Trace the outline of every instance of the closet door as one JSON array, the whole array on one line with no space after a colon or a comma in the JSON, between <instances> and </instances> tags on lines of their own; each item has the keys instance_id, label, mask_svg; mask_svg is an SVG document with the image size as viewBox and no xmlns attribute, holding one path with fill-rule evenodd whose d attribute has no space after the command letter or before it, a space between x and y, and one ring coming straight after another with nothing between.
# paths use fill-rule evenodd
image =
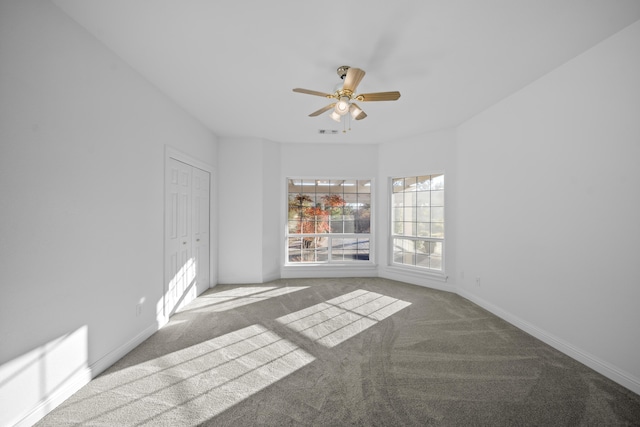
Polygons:
<instances>
[{"instance_id":1,"label":"closet door","mask_svg":"<svg viewBox=\"0 0 640 427\"><path fill-rule=\"evenodd\" d=\"M194 167L192 170L192 180L193 184L192 191L193 208L192 237L193 257L195 261L196 286L198 295L208 289L210 284L209 272L210 270L210 216L210 173Z\"/></svg>"},{"instance_id":2,"label":"closet door","mask_svg":"<svg viewBox=\"0 0 640 427\"><path fill-rule=\"evenodd\" d=\"M195 261L192 256L192 167L169 157L165 173L166 187L165 204L165 272L164 315L169 316L177 307L183 295L195 277Z\"/></svg>"},{"instance_id":3,"label":"closet door","mask_svg":"<svg viewBox=\"0 0 640 427\"><path fill-rule=\"evenodd\" d=\"M192 300L198 295L208 289L210 284L210 173L169 157L167 161L165 176L165 255L164 316L169 316L179 308Z\"/></svg>"}]
</instances>

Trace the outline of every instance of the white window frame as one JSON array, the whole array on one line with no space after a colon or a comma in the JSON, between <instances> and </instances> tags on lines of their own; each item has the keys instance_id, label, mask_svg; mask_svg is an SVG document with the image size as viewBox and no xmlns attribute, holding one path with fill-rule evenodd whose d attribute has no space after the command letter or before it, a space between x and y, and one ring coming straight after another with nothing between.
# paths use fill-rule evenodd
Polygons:
<instances>
[{"instance_id":1,"label":"white window frame","mask_svg":"<svg viewBox=\"0 0 640 427\"><path fill-rule=\"evenodd\" d=\"M444 172L435 171L434 172L417 175L407 175L388 177L388 184L389 217L388 262L389 266L409 271L420 272L439 277L446 277L445 269L446 265L445 255L446 251L446 210L447 188L445 184L444 190L443 215L443 231L444 237L423 237L394 234L394 224L393 185L394 179L403 178L409 178L421 176L431 176L438 175L447 176ZM441 243L441 269L434 269L422 266L396 262L394 255L394 239L405 239L414 241L437 242Z\"/></svg>"},{"instance_id":2,"label":"white window frame","mask_svg":"<svg viewBox=\"0 0 640 427\"><path fill-rule=\"evenodd\" d=\"M301 176L290 176L285 178L285 218L284 233L285 237L284 254L284 266L297 268L325 266L370 266L375 264L375 232L374 228L375 220L374 208L375 204L374 196L375 182L374 178L362 177L347 177ZM288 215L289 211L289 180L322 181L369 181L371 186L370 199L370 233L289 233ZM296 238L299 237L320 237L328 239L327 246L327 261L315 261L293 262L289 261L289 238ZM336 260L332 260L332 239L369 239L369 260L364 260L350 259Z\"/></svg>"}]
</instances>

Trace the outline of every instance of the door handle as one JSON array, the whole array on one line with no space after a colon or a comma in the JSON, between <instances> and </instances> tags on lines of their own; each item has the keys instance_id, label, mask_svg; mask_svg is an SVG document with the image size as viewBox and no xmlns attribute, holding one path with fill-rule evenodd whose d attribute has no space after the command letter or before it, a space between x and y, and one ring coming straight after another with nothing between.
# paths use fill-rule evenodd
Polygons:
<instances>
[{"instance_id":1,"label":"door handle","mask_svg":"<svg viewBox=\"0 0 640 427\"><path fill-rule=\"evenodd\" d=\"M188 243L185 241L184 240L183 245L186 245Z\"/></svg>"},{"instance_id":2,"label":"door handle","mask_svg":"<svg viewBox=\"0 0 640 427\"><path fill-rule=\"evenodd\" d=\"M201 239L196 239L197 242L201 241L199 240Z\"/></svg>"}]
</instances>

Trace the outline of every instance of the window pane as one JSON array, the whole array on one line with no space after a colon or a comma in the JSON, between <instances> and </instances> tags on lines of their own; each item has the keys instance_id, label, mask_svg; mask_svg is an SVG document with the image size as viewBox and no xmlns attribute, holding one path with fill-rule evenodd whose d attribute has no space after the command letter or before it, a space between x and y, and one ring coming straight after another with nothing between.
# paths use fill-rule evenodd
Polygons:
<instances>
[{"instance_id":1,"label":"window pane","mask_svg":"<svg viewBox=\"0 0 640 427\"><path fill-rule=\"evenodd\" d=\"M416 219L416 208L414 207L405 207L403 217L404 221L415 221Z\"/></svg>"},{"instance_id":2,"label":"window pane","mask_svg":"<svg viewBox=\"0 0 640 427\"><path fill-rule=\"evenodd\" d=\"M393 223L393 234L399 235L403 235L404 233L404 223L400 221L398 221Z\"/></svg>"},{"instance_id":3,"label":"window pane","mask_svg":"<svg viewBox=\"0 0 640 427\"><path fill-rule=\"evenodd\" d=\"M431 226L430 228L431 223L418 223L416 224L417 230L417 236L420 237L430 237L431 235Z\"/></svg>"},{"instance_id":4,"label":"window pane","mask_svg":"<svg viewBox=\"0 0 640 427\"><path fill-rule=\"evenodd\" d=\"M417 190L420 191L428 191L430 188L430 176L419 176L417 182Z\"/></svg>"},{"instance_id":5,"label":"window pane","mask_svg":"<svg viewBox=\"0 0 640 427\"><path fill-rule=\"evenodd\" d=\"M405 191L415 191L417 177L406 177L404 180L404 187Z\"/></svg>"},{"instance_id":6,"label":"window pane","mask_svg":"<svg viewBox=\"0 0 640 427\"><path fill-rule=\"evenodd\" d=\"M328 260L328 247L319 247L321 248L316 248L316 262L327 262Z\"/></svg>"},{"instance_id":7,"label":"window pane","mask_svg":"<svg viewBox=\"0 0 640 427\"><path fill-rule=\"evenodd\" d=\"M333 238L331 241L332 256L332 260L342 260L344 259L343 254L343 246L344 244L343 239L339 238Z\"/></svg>"},{"instance_id":8,"label":"window pane","mask_svg":"<svg viewBox=\"0 0 640 427\"><path fill-rule=\"evenodd\" d=\"M417 223L413 222L404 221L404 235L407 236L416 236L417 230Z\"/></svg>"},{"instance_id":9,"label":"window pane","mask_svg":"<svg viewBox=\"0 0 640 427\"><path fill-rule=\"evenodd\" d=\"M431 206L444 206L444 191L440 190L438 191L432 191L431 194Z\"/></svg>"},{"instance_id":10,"label":"window pane","mask_svg":"<svg viewBox=\"0 0 640 427\"><path fill-rule=\"evenodd\" d=\"M357 248L358 254L357 259L362 260L369 260L370 256L370 239L366 238L368 239L358 239L357 244Z\"/></svg>"},{"instance_id":11,"label":"window pane","mask_svg":"<svg viewBox=\"0 0 640 427\"><path fill-rule=\"evenodd\" d=\"M344 180L342 184L343 187L345 192L349 191L350 192L356 192L357 190L357 180Z\"/></svg>"},{"instance_id":12,"label":"window pane","mask_svg":"<svg viewBox=\"0 0 640 427\"><path fill-rule=\"evenodd\" d=\"M346 206L353 208L356 206L358 199L357 200L358 196L357 193L345 193L343 197Z\"/></svg>"},{"instance_id":13,"label":"window pane","mask_svg":"<svg viewBox=\"0 0 640 427\"><path fill-rule=\"evenodd\" d=\"M432 237L439 238L443 238L444 236L444 224L442 223L431 223L431 233Z\"/></svg>"},{"instance_id":14,"label":"window pane","mask_svg":"<svg viewBox=\"0 0 640 427\"><path fill-rule=\"evenodd\" d=\"M289 193L302 193L304 190L303 191L302 180L297 179L299 180L289 180Z\"/></svg>"},{"instance_id":15,"label":"window pane","mask_svg":"<svg viewBox=\"0 0 640 427\"><path fill-rule=\"evenodd\" d=\"M416 256L416 263L415 265L427 268L431 267L430 266L430 258L428 255L424 254L417 253Z\"/></svg>"},{"instance_id":16,"label":"window pane","mask_svg":"<svg viewBox=\"0 0 640 427\"><path fill-rule=\"evenodd\" d=\"M404 188L404 179L402 178L397 178L392 180L392 189L393 193L395 193L402 192Z\"/></svg>"},{"instance_id":17,"label":"window pane","mask_svg":"<svg viewBox=\"0 0 640 427\"><path fill-rule=\"evenodd\" d=\"M354 216L352 215L345 215L344 226L344 233L355 233L355 223Z\"/></svg>"},{"instance_id":18,"label":"window pane","mask_svg":"<svg viewBox=\"0 0 640 427\"><path fill-rule=\"evenodd\" d=\"M288 246L289 262L301 262L301 254L302 240L299 238L288 238Z\"/></svg>"},{"instance_id":19,"label":"window pane","mask_svg":"<svg viewBox=\"0 0 640 427\"><path fill-rule=\"evenodd\" d=\"M301 201L303 206L310 207L314 207L316 204L316 194L307 192L302 194L302 198Z\"/></svg>"},{"instance_id":20,"label":"window pane","mask_svg":"<svg viewBox=\"0 0 640 427\"><path fill-rule=\"evenodd\" d=\"M404 206L416 206L416 192L407 192L405 193L404 194L404 200L403 202Z\"/></svg>"},{"instance_id":21,"label":"window pane","mask_svg":"<svg viewBox=\"0 0 640 427\"><path fill-rule=\"evenodd\" d=\"M328 208L328 210L330 217L332 221L340 221L342 220L343 212L343 208L341 207L330 207L332 208Z\"/></svg>"},{"instance_id":22,"label":"window pane","mask_svg":"<svg viewBox=\"0 0 640 427\"><path fill-rule=\"evenodd\" d=\"M411 265L415 265L416 259L415 253L409 253L405 252L403 255L402 262L404 264Z\"/></svg>"},{"instance_id":23,"label":"window pane","mask_svg":"<svg viewBox=\"0 0 640 427\"><path fill-rule=\"evenodd\" d=\"M355 221L355 233L370 233L370 218L368 210L359 210L356 216Z\"/></svg>"},{"instance_id":24,"label":"window pane","mask_svg":"<svg viewBox=\"0 0 640 427\"><path fill-rule=\"evenodd\" d=\"M399 207L404 205L404 193L394 193L392 196L392 205L395 207Z\"/></svg>"},{"instance_id":25,"label":"window pane","mask_svg":"<svg viewBox=\"0 0 640 427\"><path fill-rule=\"evenodd\" d=\"M357 199L358 205L362 208L368 206L370 206L371 202L371 194L367 193L365 194L359 193Z\"/></svg>"},{"instance_id":26,"label":"window pane","mask_svg":"<svg viewBox=\"0 0 640 427\"><path fill-rule=\"evenodd\" d=\"M442 256L442 242L430 242L430 252L432 256Z\"/></svg>"},{"instance_id":27,"label":"window pane","mask_svg":"<svg viewBox=\"0 0 640 427\"><path fill-rule=\"evenodd\" d=\"M432 208L431 209L431 221L434 222L444 222L444 208L440 207L434 207Z\"/></svg>"},{"instance_id":28,"label":"window pane","mask_svg":"<svg viewBox=\"0 0 640 427\"><path fill-rule=\"evenodd\" d=\"M429 268L439 270L443 269L442 268L442 261L441 257L437 257L432 256L430 259Z\"/></svg>"},{"instance_id":29,"label":"window pane","mask_svg":"<svg viewBox=\"0 0 640 427\"><path fill-rule=\"evenodd\" d=\"M370 193L371 191L371 181L369 180L359 180L358 183L358 192L361 194L366 193Z\"/></svg>"},{"instance_id":30,"label":"window pane","mask_svg":"<svg viewBox=\"0 0 640 427\"><path fill-rule=\"evenodd\" d=\"M430 208L426 207L418 207L417 210L417 215L416 220L419 222L426 222L430 221L431 217L430 216Z\"/></svg>"},{"instance_id":31,"label":"window pane","mask_svg":"<svg viewBox=\"0 0 640 427\"><path fill-rule=\"evenodd\" d=\"M343 239L342 252L345 260L351 260L356 259L357 255L357 239Z\"/></svg>"},{"instance_id":32,"label":"window pane","mask_svg":"<svg viewBox=\"0 0 640 427\"><path fill-rule=\"evenodd\" d=\"M431 202L430 201L431 196L430 198L431 193L427 191L423 192L418 192L417 195L417 203L416 201L417 206L430 206Z\"/></svg>"},{"instance_id":33,"label":"window pane","mask_svg":"<svg viewBox=\"0 0 640 427\"><path fill-rule=\"evenodd\" d=\"M303 249L302 252L302 257L301 262L314 262L316 261L315 254L315 249L311 248L313 249Z\"/></svg>"},{"instance_id":34,"label":"window pane","mask_svg":"<svg viewBox=\"0 0 640 427\"><path fill-rule=\"evenodd\" d=\"M405 252L405 248L404 244L406 240L404 239L400 239L396 238L394 239L393 240L393 253L396 254L402 254ZM397 261L400 262L402 261Z\"/></svg>"},{"instance_id":35,"label":"window pane","mask_svg":"<svg viewBox=\"0 0 640 427\"><path fill-rule=\"evenodd\" d=\"M443 174L440 174L436 175L432 175L431 180L431 189L434 190L444 189L444 176Z\"/></svg>"},{"instance_id":36,"label":"window pane","mask_svg":"<svg viewBox=\"0 0 640 427\"><path fill-rule=\"evenodd\" d=\"M404 216L404 210L405 209L401 208L394 207L392 211L392 221L399 221L403 220Z\"/></svg>"}]
</instances>

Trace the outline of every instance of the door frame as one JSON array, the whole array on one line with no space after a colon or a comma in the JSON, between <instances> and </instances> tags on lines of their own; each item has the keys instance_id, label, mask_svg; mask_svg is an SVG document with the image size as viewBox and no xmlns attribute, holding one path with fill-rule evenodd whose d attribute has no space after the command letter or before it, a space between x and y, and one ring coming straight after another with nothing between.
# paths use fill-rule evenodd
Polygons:
<instances>
[{"instance_id":1,"label":"door frame","mask_svg":"<svg viewBox=\"0 0 640 427\"><path fill-rule=\"evenodd\" d=\"M217 179L215 167L207 163L193 157L169 145L165 145L163 171L163 264L163 270L162 274L163 280L161 291L162 295L161 303L163 308L157 312L158 321L163 324L167 323L171 313L165 313L165 305L167 277L165 277L167 268L166 263L166 253L167 249L166 244L166 224L167 218L166 203L167 191L166 172L170 158L210 173L209 199L209 288L214 287L217 281L217 213L213 208L217 206Z\"/></svg>"}]
</instances>

